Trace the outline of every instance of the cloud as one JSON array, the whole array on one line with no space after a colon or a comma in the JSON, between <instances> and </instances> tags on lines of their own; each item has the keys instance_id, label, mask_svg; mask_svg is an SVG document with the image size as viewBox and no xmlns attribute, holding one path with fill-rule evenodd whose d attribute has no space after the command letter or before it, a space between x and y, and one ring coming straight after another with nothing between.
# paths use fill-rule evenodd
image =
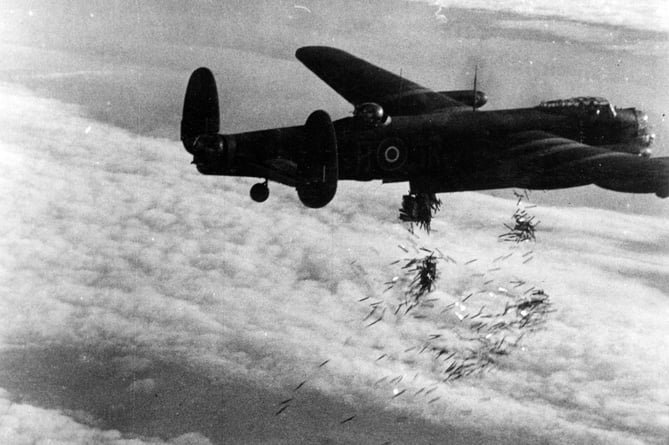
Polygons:
<instances>
[{"instance_id":1,"label":"cloud","mask_svg":"<svg viewBox=\"0 0 669 445\"><path fill-rule=\"evenodd\" d=\"M430 0L441 8L446 8L450 7L485 10L500 12L511 12L522 16L560 18L580 22L627 27L645 30L669 32L669 10L662 1L640 1L633 4L620 0L594 1L586 4L578 1L556 2L539 0L530 2L519 0L508 0L492 2L484 1Z\"/></svg>"},{"instance_id":2,"label":"cloud","mask_svg":"<svg viewBox=\"0 0 669 445\"><path fill-rule=\"evenodd\" d=\"M211 445L211 441L196 433L188 433L171 440L169 443L175 445Z\"/></svg>"},{"instance_id":3,"label":"cloud","mask_svg":"<svg viewBox=\"0 0 669 445\"><path fill-rule=\"evenodd\" d=\"M165 442L149 439L124 439L120 432L111 430L105 431L96 428L92 428L76 422L55 410L44 409L20 403L13 403L6 391L0 388L0 440L6 444L48 443L57 444L77 444L92 443L104 445L124 445L165 444ZM195 435L178 438L169 443L180 444L205 445L211 443L201 437Z\"/></svg>"},{"instance_id":4,"label":"cloud","mask_svg":"<svg viewBox=\"0 0 669 445\"><path fill-rule=\"evenodd\" d=\"M331 206L317 212L300 206L293 190L276 185L268 202L261 206L248 200L249 180L203 177L190 168L188 156L175 141L137 136L81 116L78 110L4 84L0 89L4 106L0 113L3 178L0 272L4 296L0 304L0 338L5 348L70 347L90 352L90 366L78 355L72 366L109 367L124 392L145 396L165 387L153 364L161 360L188 364L210 379L240 378L277 392L309 380L305 388L355 404L370 400L378 406L400 408L429 420L481 431L497 430L512 443L524 430L555 443L565 438L605 443L630 443L661 440L667 434L667 358L657 353L666 349L667 292L662 287L668 235L664 219L590 209L536 208L541 223L533 261L524 264L518 248L496 241L515 202L473 193L448 195L448 205L435 222L433 236L413 238L396 221L397 201L406 187L344 182ZM396 244L437 247L458 261L458 265L444 266L438 296L445 302L457 297L463 289L482 285L471 274L491 273L496 285L519 277L547 290L556 308L544 331L528 334L521 349L501 360L496 371L459 383L441 384L443 368L427 355L401 352L424 342L426 336L448 323L430 312L428 318L394 318L389 315L370 328L363 320L369 311L365 297L397 304L392 295L383 294L382 284L400 271L389 263L405 255ZM65 424L78 435L121 441L119 434L83 427L59 412L21 403L10 409L9 419L47 418L45 425ZM435 403L409 395L426 386L434 387ZM500 271L487 272L494 258L514 252ZM34 422L21 427L32 435L52 430ZM406 389L405 397L391 398L395 388ZM386 382L397 376L404 379L391 385ZM385 351L389 359L376 360ZM13 376L21 381L21 368Z\"/></svg>"},{"instance_id":5,"label":"cloud","mask_svg":"<svg viewBox=\"0 0 669 445\"><path fill-rule=\"evenodd\" d=\"M133 381L127 390L131 392L136 392L148 394L152 393L155 390L156 386L154 379L148 378L147 379L137 380Z\"/></svg>"}]
</instances>

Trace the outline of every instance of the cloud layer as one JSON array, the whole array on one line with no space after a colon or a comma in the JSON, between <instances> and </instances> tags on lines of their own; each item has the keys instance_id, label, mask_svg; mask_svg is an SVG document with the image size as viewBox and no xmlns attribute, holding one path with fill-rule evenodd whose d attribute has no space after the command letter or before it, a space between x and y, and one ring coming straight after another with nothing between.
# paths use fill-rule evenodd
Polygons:
<instances>
[{"instance_id":1,"label":"cloud layer","mask_svg":"<svg viewBox=\"0 0 669 445\"><path fill-rule=\"evenodd\" d=\"M189 166L188 156L175 141L142 137L81 117L78 110L4 84L0 92L5 107L0 111L2 164L0 276L4 295L0 303L0 338L5 351L68 347L79 351L72 368L91 366L88 356L113 372L117 393L140 398L166 388L153 363L188 363L213 382L235 377L280 394L307 379L306 389L346 403L400 408L414 416L475 431L499 431L499 441L517 441L523 430L554 443L565 439L609 443L660 442L669 432L669 383L664 375L669 362L659 351L667 350L667 253L669 237L664 219L589 209L536 208L535 213L542 221L532 261L525 263L521 254L529 249L496 241L514 208L514 201L470 193L449 195L431 236L412 237L396 220L396 206L405 187L344 183L331 206L317 212L300 207L294 191L276 185L268 202L261 206L248 200L249 180L201 177ZM447 332L450 321L429 310L425 318L387 316L373 327L363 320L369 310L365 296L396 305L393 294L383 294L383 284L401 271L389 263L406 255L397 244L436 247L454 258L459 264L443 264L437 305L458 300L466 289L487 289L479 273L496 286L520 279L547 290L556 310L543 330L524 336L522 346L501 361L495 371L451 384L440 384L443 368L428 356L404 350L423 344L430 333ZM125 442L117 433L103 431L114 422L21 403L10 403L10 394L2 394L5 435L20 444L19 430L32 437L50 437L61 423L67 440ZM4 373L30 402L35 396L28 385L21 386L24 369ZM424 387L434 387L435 402L412 394ZM514 253L498 270L491 271L494 258ZM82 426L99 422L103 429ZM29 417L49 420L31 424Z\"/></svg>"}]
</instances>

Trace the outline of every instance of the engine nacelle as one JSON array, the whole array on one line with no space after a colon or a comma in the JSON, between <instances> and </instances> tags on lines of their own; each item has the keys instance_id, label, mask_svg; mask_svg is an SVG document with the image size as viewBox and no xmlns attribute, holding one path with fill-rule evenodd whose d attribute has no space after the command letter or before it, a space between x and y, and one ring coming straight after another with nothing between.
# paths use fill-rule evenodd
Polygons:
<instances>
[{"instance_id":1,"label":"engine nacelle","mask_svg":"<svg viewBox=\"0 0 669 445\"><path fill-rule=\"evenodd\" d=\"M357 120L365 126L370 127L378 127L390 123L390 116L386 115L380 104L369 102L356 106L353 114L355 119Z\"/></svg>"},{"instance_id":2,"label":"engine nacelle","mask_svg":"<svg viewBox=\"0 0 669 445\"><path fill-rule=\"evenodd\" d=\"M311 208L321 208L328 204L334 197L336 193L338 177L338 156L335 130L330 117L326 111L318 110L311 114L304 125L305 139L303 147L298 151L297 170L297 181L296 189L299 198L304 205Z\"/></svg>"},{"instance_id":3,"label":"engine nacelle","mask_svg":"<svg viewBox=\"0 0 669 445\"><path fill-rule=\"evenodd\" d=\"M440 91L439 94L445 95L463 104L477 109L481 107L486 104L488 99L486 94L484 92L477 90L454 90L450 91Z\"/></svg>"}]
</instances>

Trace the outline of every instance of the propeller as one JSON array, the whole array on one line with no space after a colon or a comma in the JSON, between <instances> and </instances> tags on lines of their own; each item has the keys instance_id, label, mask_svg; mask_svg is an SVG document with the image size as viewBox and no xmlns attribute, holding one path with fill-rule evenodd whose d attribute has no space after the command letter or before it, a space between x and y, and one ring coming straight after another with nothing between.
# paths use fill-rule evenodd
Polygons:
<instances>
[{"instance_id":1,"label":"propeller","mask_svg":"<svg viewBox=\"0 0 669 445\"><path fill-rule=\"evenodd\" d=\"M473 96L472 105L473 111L476 111L477 91L477 69L478 65L476 63L475 66L474 78L473 89Z\"/></svg>"}]
</instances>

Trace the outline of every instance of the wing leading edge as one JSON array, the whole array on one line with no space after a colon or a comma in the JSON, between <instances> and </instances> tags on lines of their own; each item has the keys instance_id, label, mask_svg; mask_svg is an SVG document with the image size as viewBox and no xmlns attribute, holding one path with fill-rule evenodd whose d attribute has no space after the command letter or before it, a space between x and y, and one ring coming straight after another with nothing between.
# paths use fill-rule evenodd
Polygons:
<instances>
[{"instance_id":1,"label":"wing leading edge","mask_svg":"<svg viewBox=\"0 0 669 445\"><path fill-rule=\"evenodd\" d=\"M354 105L359 105L366 102L375 102L382 106L388 115L411 115L427 113L453 107L464 107L462 103L410 81L341 50L323 46L309 46L300 48L296 52L296 57L307 67L345 99Z\"/></svg>"},{"instance_id":2,"label":"wing leading edge","mask_svg":"<svg viewBox=\"0 0 669 445\"><path fill-rule=\"evenodd\" d=\"M540 131L529 131L516 134L508 138L506 149L499 160L497 171L501 180L509 180L519 186L536 189L545 189L562 188L593 184L609 190L632 193L653 193L662 198L669 196L669 157L647 158L588 145Z\"/></svg>"}]
</instances>

